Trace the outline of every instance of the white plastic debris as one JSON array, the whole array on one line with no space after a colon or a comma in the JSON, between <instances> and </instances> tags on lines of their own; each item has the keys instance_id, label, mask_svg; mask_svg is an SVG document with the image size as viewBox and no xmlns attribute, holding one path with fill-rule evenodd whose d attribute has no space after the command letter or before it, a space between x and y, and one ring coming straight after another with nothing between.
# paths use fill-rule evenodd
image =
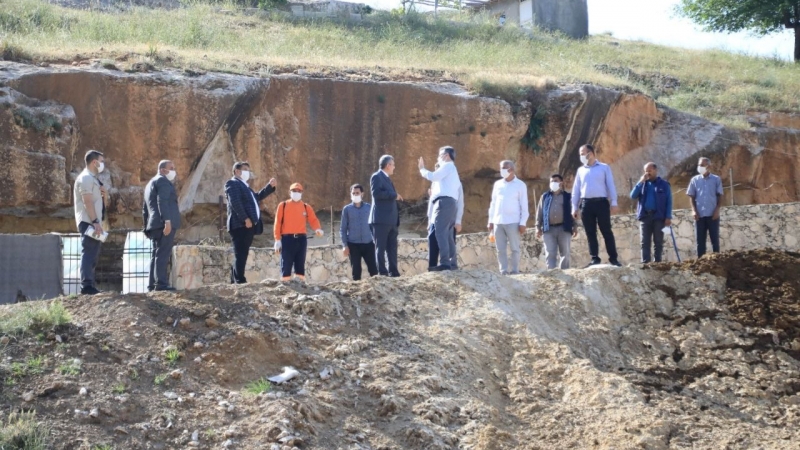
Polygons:
<instances>
[{"instance_id":1,"label":"white plastic debris","mask_svg":"<svg viewBox=\"0 0 800 450\"><path fill-rule=\"evenodd\" d=\"M320 377L322 380L326 380L330 378L332 371L333 370L329 367L325 367L320 373Z\"/></svg>"},{"instance_id":2,"label":"white plastic debris","mask_svg":"<svg viewBox=\"0 0 800 450\"><path fill-rule=\"evenodd\" d=\"M191 441L197 442L198 440L199 442L199 432L200 431L196 430L192 433L191 437Z\"/></svg>"},{"instance_id":3,"label":"white plastic debris","mask_svg":"<svg viewBox=\"0 0 800 450\"><path fill-rule=\"evenodd\" d=\"M168 391L164 393L164 396L168 399L172 400L176 400L180 397L174 392Z\"/></svg>"},{"instance_id":4,"label":"white plastic debris","mask_svg":"<svg viewBox=\"0 0 800 450\"><path fill-rule=\"evenodd\" d=\"M269 381L275 383L280 384L292 379L296 377L300 374L297 370L290 366L285 366L287 367L283 367L283 371L281 374L268 378Z\"/></svg>"}]
</instances>

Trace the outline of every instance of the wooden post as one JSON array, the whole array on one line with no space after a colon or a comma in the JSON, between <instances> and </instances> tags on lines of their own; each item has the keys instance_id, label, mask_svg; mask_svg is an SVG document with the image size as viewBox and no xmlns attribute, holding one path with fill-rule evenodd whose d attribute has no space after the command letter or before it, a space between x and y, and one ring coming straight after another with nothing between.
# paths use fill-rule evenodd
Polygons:
<instances>
[{"instance_id":1,"label":"wooden post","mask_svg":"<svg viewBox=\"0 0 800 450\"><path fill-rule=\"evenodd\" d=\"M225 222L223 217L226 213L224 210L224 196L220 195L218 199L218 228L219 238L221 242L223 239L223 231L225 227Z\"/></svg>"},{"instance_id":2,"label":"wooden post","mask_svg":"<svg viewBox=\"0 0 800 450\"><path fill-rule=\"evenodd\" d=\"M734 194L734 190L733 173L732 168L729 168L729 181L731 196L731 206L735 206Z\"/></svg>"},{"instance_id":3,"label":"wooden post","mask_svg":"<svg viewBox=\"0 0 800 450\"><path fill-rule=\"evenodd\" d=\"M631 192L633 189L633 182L632 178L630 178L628 179L629 183L629 191L627 192ZM635 213L635 208L633 204L631 204L631 213Z\"/></svg>"},{"instance_id":4,"label":"wooden post","mask_svg":"<svg viewBox=\"0 0 800 450\"><path fill-rule=\"evenodd\" d=\"M331 245L335 245L334 223L334 221L333 207L331 204L330 209L330 227Z\"/></svg>"}]
</instances>

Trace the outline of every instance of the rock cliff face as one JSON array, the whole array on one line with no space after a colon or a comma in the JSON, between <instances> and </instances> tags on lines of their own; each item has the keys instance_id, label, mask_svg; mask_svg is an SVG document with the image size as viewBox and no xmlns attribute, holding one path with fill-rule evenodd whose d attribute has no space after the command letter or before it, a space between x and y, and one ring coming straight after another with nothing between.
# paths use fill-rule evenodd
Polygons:
<instances>
[{"instance_id":1,"label":"rock cliff face","mask_svg":"<svg viewBox=\"0 0 800 450\"><path fill-rule=\"evenodd\" d=\"M457 162L467 197L465 224L468 231L483 228L492 183L498 178L497 163L504 158L517 161L519 176L529 184L531 205L546 187L551 172L563 172L569 184L579 163L577 148L588 141L596 144L601 160L611 164L623 207L631 181L636 182L646 161L656 161L662 176L670 180L676 193L685 188L699 156L709 156L728 186L728 169L733 169L736 204L795 201L798 197L798 118L783 114L754 115L752 130L739 131L660 106L647 96L590 86L566 86L550 91L538 101L513 105L502 100L474 96L453 84L369 82L284 75L267 78L168 71L145 73L126 73L98 68L50 67L45 68L0 62L0 231L27 217L51 216L48 227L68 228L72 179L83 167L82 155L90 148L105 152L108 168L103 178L113 189L109 209L114 227L137 227L142 187L155 172L158 160L173 159L177 167L181 207L197 230L187 229L183 239L215 233L217 204L233 160L249 159L258 178L253 182L259 187L274 175L279 181L279 191L262 205L270 216L294 180L306 185L305 200L317 209L339 208L348 201L348 186L356 182L367 184L381 154L394 154L397 164L395 185L406 200L406 209L423 203L428 184L418 176L416 160L422 155L432 167L438 146L451 145L458 150ZM689 199L678 193L675 207L687 207ZM536 138L531 148L520 141L527 134Z\"/></svg>"}]
</instances>

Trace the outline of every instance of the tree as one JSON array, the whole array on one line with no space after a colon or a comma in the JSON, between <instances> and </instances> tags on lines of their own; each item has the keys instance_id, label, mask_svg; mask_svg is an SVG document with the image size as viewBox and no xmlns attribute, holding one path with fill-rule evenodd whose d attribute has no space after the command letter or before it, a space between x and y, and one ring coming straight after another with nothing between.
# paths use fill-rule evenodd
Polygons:
<instances>
[{"instance_id":1,"label":"tree","mask_svg":"<svg viewBox=\"0 0 800 450\"><path fill-rule=\"evenodd\" d=\"M794 62L800 62L800 0L682 0L677 9L680 14L703 26L708 31L734 32L744 30L751 30L764 35L783 29L794 29L795 40L794 53Z\"/></svg>"}]
</instances>

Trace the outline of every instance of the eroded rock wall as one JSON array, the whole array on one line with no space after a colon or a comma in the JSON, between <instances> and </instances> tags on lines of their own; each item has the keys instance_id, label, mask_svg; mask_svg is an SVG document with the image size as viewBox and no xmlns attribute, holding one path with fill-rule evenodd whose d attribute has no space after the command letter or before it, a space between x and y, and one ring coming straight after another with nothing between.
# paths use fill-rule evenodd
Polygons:
<instances>
[{"instance_id":1,"label":"eroded rock wall","mask_svg":"<svg viewBox=\"0 0 800 450\"><path fill-rule=\"evenodd\" d=\"M519 176L528 183L531 211L553 172L563 173L569 186L579 163L577 148L588 141L596 145L600 160L612 165L621 206L629 208L628 190L640 178L644 162L656 161L662 176L672 181L676 208L689 206L684 191L699 156L709 156L728 187L732 168L736 204L788 202L797 200L800 133L794 116L766 114L754 118L752 130L736 130L661 106L642 94L582 85L560 87L532 102L513 105L502 100L473 96L454 84L371 82L284 75L269 78L180 72L126 73L99 68L39 67L0 62L0 102L7 106L0 110L0 156L5 176L0 177L1 222L16 223L22 218L47 217L67 223L70 213L72 179L83 167L82 155L92 148L106 153L108 170L101 176L112 192L109 208L113 228L137 227L143 186L155 172L159 159L172 159L177 167L181 209L192 217L178 238L193 241L216 233L219 196L234 160L249 159L257 176L252 185L258 189L271 177L277 177L280 190L261 205L269 218L293 181L306 185L305 200L318 210L339 209L348 202L348 187L355 182L367 185L380 155L388 153L396 157L395 185L406 201L401 209L408 214L422 212L428 185L417 173L417 159L422 156L431 168L439 146L452 145L458 150L457 162L467 197L464 225L467 232L484 229L492 184L498 177L498 161L515 159ZM32 111L32 117L49 117L47 131L26 125L14 111ZM530 148L520 142L528 131L539 138Z\"/></svg>"}]
</instances>

